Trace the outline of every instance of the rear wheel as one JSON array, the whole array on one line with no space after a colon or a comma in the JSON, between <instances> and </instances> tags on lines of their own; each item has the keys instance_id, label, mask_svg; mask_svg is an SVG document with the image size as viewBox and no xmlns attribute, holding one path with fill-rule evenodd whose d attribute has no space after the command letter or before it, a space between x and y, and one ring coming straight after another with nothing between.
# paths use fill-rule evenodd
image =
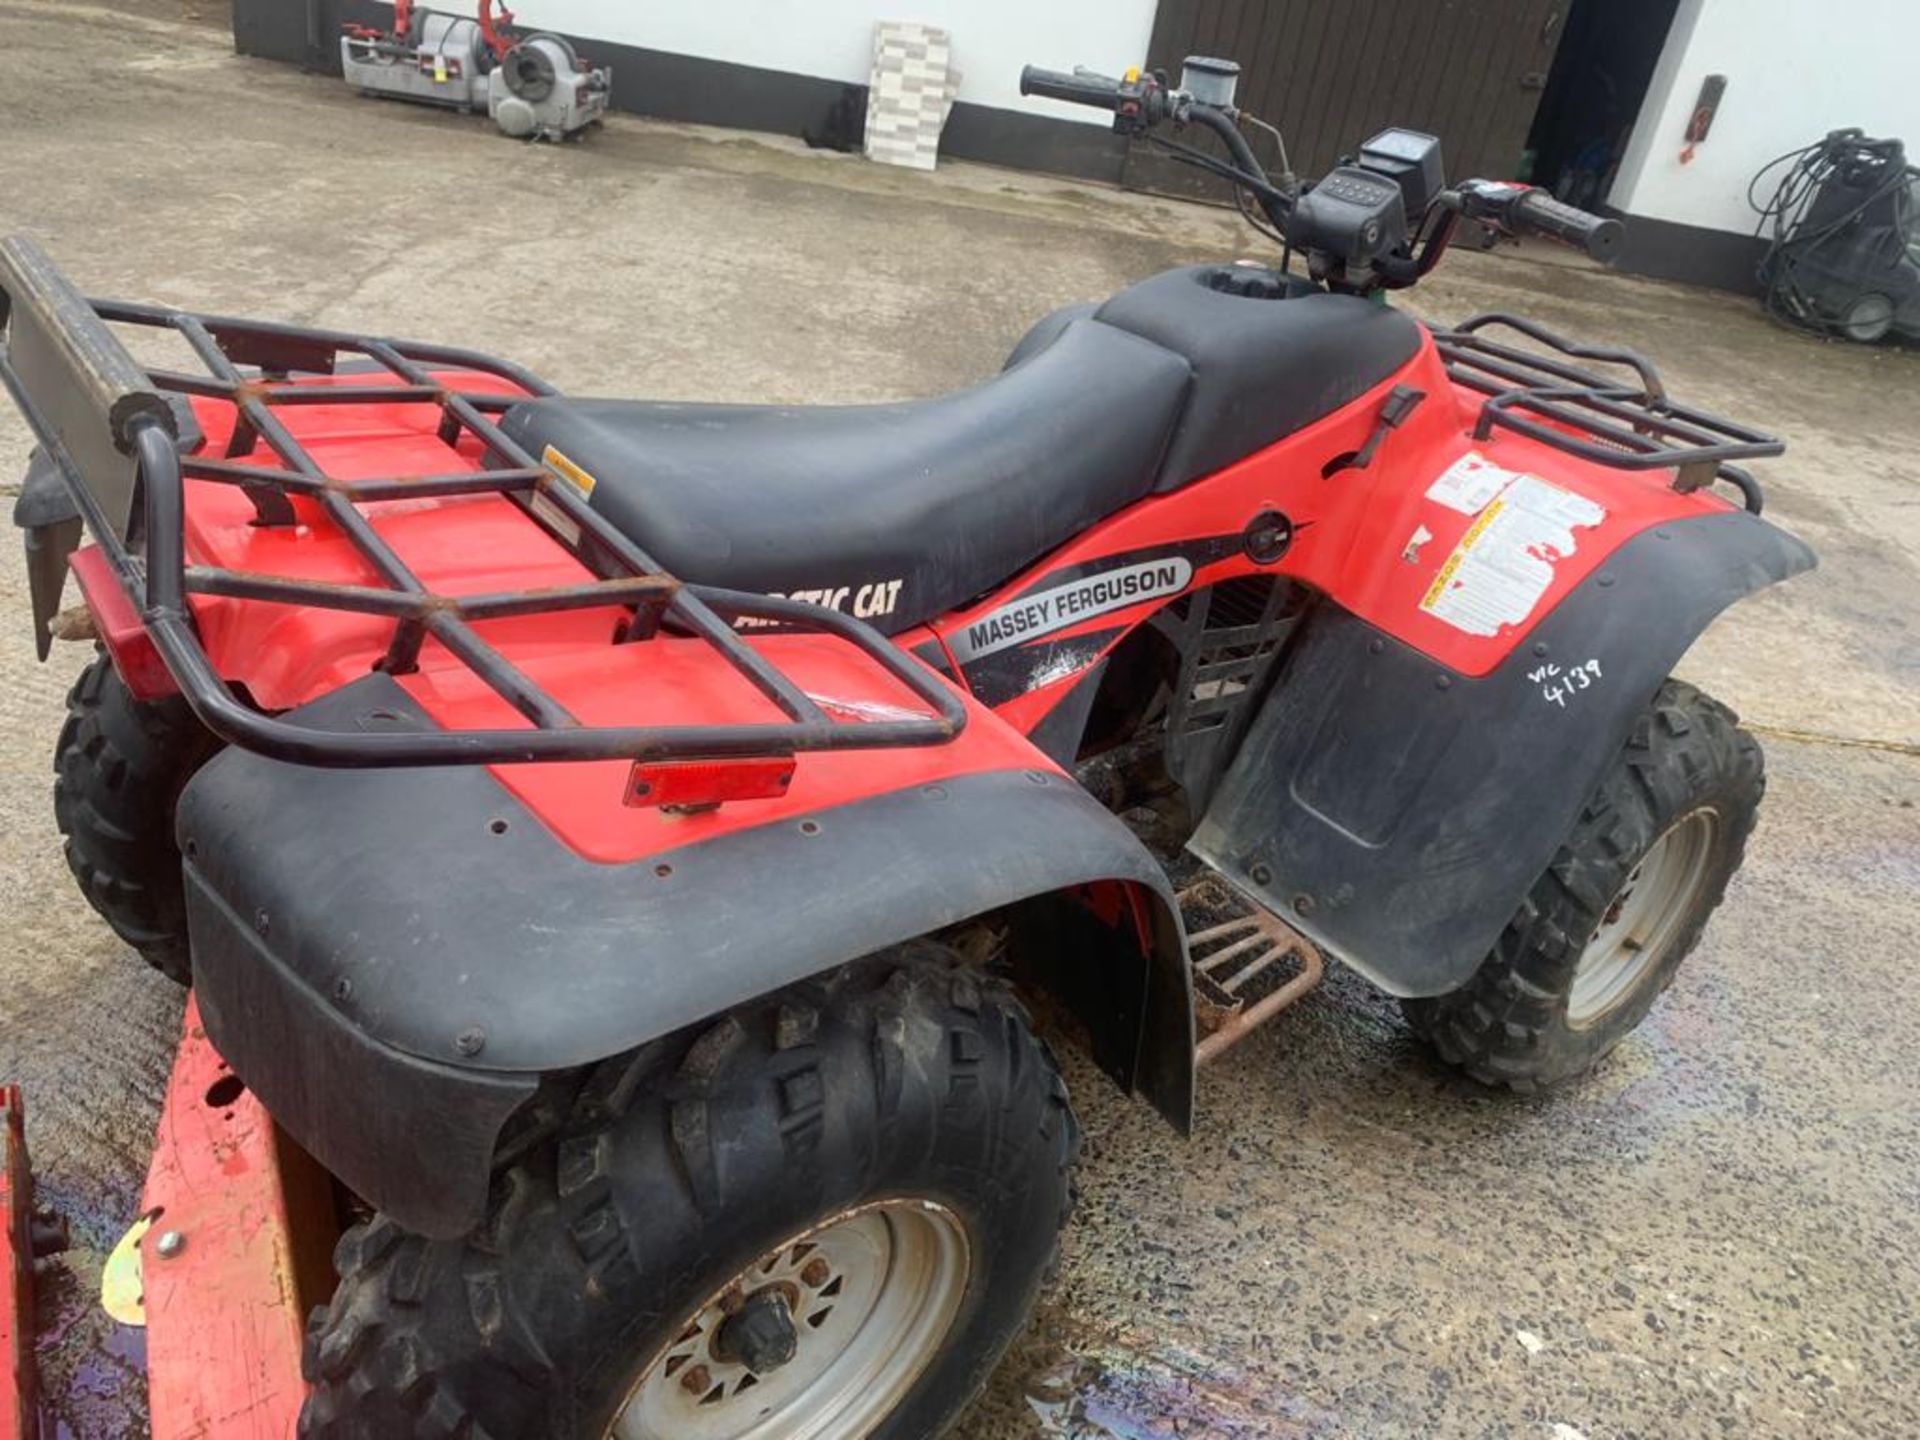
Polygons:
<instances>
[{"instance_id":1,"label":"rear wheel","mask_svg":"<svg viewBox=\"0 0 1920 1440\"><path fill-rule=\"evenodd\" d=\"M1404 1002L1409 1021L1446 1060L1486 1083L1530 1090L1576 1077L1592 1067L1641 1021L1696 943L1741 861L1764 789L1763 753L1728 708L1687 684L1670 680L1660 689L1557 853L1471 982L1446 996Z\"/></svg>"},{"instance_id":2,"label":"rear wheel","mask_svg":"<svg viewBox=\"0 0 1920 1440\"><path fill-rule=\"evenodd\" d=\"M965 1294L972 1259L966 1229L954 1212L932 1201L880 1201L790 1236L733 1278L708 1301L638 1379L611 1431L620 1440L732 1440L747 1435L869 1435L898 1406L940 1353Z\"/></svg>"},{"instance_id":3,"label":"rear wheel","mask_svg":"<svg viewBox=\"0 0 1920 1440\"><path fill-rule=\"evenodd\" d=\"M486 1222L465 1241L429 1242L378 1218L347 1233L336 1252L341 1287L310 1328L305 1361L313 1388L300 1425L305 1437L563 1437L567 1440L923 1440L941 1433L976 1392L1026 1319L1067 1215L1077 1131L1059 1074L1010 990L971 972L946 948L919 942L735 1011L700 1034L665 1041L603 1066L506 1140Z\"/></svg>"},{"instance_id":4,"label":"rear wheel","mask_svg":"<svg viewBox=\"0 0 1920 1440\"><path fill-rule=\"evenodd\" d=\"M67 862L89 904L155 968L182 984L190 983L190 967L181 861L174 837L174 812L182 787L219 746L178 695L154 702L136 701L103 653L80 675L67 699L68 714L56 746L54 802Z\"/></svg>"}]
</instances>

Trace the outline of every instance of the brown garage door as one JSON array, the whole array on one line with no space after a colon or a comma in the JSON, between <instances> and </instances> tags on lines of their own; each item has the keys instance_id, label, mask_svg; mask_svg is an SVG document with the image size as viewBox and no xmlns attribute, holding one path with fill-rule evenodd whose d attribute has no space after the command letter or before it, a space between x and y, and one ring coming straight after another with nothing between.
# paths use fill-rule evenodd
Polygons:
<instances>
[{"instance_id":1,"label":"brown garage door","mask_svg":"<svg viewBox=\"0 0 1920 1440\"><path fill-rule=\"evenodd\" d=\"M1316 176L1379 129L1395 123L1439 135L1449 177L1512 178L1516 171L1560 34L1567 0L1160 0L1148 63L1176 80L1184 55L1201 54L1235 59L1242 67L1237 103L1283 130L1295 172ZM1127 185L1175 194L1216 193L1220 184L1171 163L1144 143L1135 142L1125 170ZM1255 146L1268 159L1267 141Z\"/></svg>"}]
</instances>

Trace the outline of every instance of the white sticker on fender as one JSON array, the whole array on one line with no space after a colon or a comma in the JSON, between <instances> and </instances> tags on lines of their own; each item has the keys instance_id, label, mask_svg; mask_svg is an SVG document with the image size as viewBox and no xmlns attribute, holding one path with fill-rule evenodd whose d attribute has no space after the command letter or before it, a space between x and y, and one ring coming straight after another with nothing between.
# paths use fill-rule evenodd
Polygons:
<instances>
[{"instance_id":1,"label":"white sticker on fender","mask_svg":"<svg viewBox=\"0 0 1920 1440\"><path fill-rule=\"evenodd\" d=\"M1477 452L1469 452L1454 463L1433 482L1426 492L1427 497L1462 514L1476 515L1516 477L1516 473L1497 466Z\"/></svg>"},{"instance_id":2,"label":"white sticker on fender","mask_svg":"<svg viewBox=\"0 0 1920 1440\"><path fill-rule=\"evenodd\" d=\"M1187 558L1177 556L1130 565L1075 579L1003 604L947 638L951 652L962 663L1011 647L1112 611L1181 592L1191 580L1192 567Z\"/></svg>"},{"instance_id":3,"label":"white sticker on fender","mask_svg":"<svg viewBox=\"0 0 1920 1440\"><path fill-rule=\"evenodd\" d=\"M1439 569L1421 601L1420 609L1469 634L1494 637L1504 626L1524 623L1554 579L1554 565L1576 550L1576 531L1600 524L1607 512L1597 503L1527 475L1511 475L1498 494L1484 504L1474 522Z\"/></svg>"}]
</instances>

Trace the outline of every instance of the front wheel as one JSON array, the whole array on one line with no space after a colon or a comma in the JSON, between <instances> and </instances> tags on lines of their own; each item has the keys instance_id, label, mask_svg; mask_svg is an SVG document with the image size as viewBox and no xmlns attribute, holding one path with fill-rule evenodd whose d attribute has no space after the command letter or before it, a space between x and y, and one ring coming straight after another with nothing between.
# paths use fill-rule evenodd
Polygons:
<instances>
[{"instance_id":1,"label":"front wheel","mask_svg":"<svg viewBox=\"0 0 1920 1440\"><path fill-rule=\"evenodd\" d=\"M1561 847L1471 981L1445 996L1403 1002L1409 1021L1445 1059L1483 1082L1526 1091L1568 1080L1590 1069L1640 1023L1696 943L1741 862L1765 786L1761 747L1727 707L1689 685L1669 679L1636 722L1632 733Z\"/></svg>"},{"instance_id":2,"label":"front wheel","mask_svg":"<svg viewBox=\"0 0 1920 1440\"><path fill-rule=\"evenodd\" d=\"M1024 1324L1067 1217L1077 1132L1062 1080L1012 993L929 942L918 942L740 1009L707 1028L599 1067L531 1138L509 1139L484 1225L465 1241L429 1242L380 1217L347 1233L335 1254L342 1284L310 1329L305 1363L313 1386L299 1433L334 1440L424 1436L614 1440L930 1440L952 1423Z\"/></svg>"}]
</instances>

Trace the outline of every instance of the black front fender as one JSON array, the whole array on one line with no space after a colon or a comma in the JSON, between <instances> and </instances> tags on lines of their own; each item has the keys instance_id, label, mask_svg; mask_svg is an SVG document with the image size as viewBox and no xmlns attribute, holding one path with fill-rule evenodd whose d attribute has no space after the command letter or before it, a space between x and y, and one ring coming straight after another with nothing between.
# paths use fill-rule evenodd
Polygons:
<instances>
[{"instance_id":1,"label":"black front fender","mask_svg":"<svg viewBox=\"0 0 1920 1440\"><path fill-rule=\"evenodd\" d=\"M1063 775L1037 769L957 775L620 864L591 863L564 846L483 768L321 771L227 749L193 778L178 807L198 994L215 1045L291 1134L366 1198L425 1233L456 1233L479 1214L494 1136L540 1075L612 1057L830 967L997 908L1099 882L1124 881L1146 900L1152 943L1109 979L1109 1007L1134 1027L1112 1069L1182 1127L1190 1114L1192 1017L1178 907L1161 867L1122 824ZM331 725L430 723L390 678L376 674L289 716Z\"/></svg>"},{"instance_id":2,"label":"black front fender","mask_svg":"<svg viewBox=\"0 0 1920 1440\"><path fill-rule=\"evenodd\" d=\"M1329 608L1316 613L1243 743L1189 847L1252 892L1343 961L1396 996L1433 996L1455 989L1473 974L1548 861L1649 699L1708 622L1736 599L1813 566L1815 557L1805 544L1752 515L1732 512L1669 523L1634 537L1535 626L1500 667L1477 680L1451 672L1348 613Z\"/></svg>"}]
</instances>

